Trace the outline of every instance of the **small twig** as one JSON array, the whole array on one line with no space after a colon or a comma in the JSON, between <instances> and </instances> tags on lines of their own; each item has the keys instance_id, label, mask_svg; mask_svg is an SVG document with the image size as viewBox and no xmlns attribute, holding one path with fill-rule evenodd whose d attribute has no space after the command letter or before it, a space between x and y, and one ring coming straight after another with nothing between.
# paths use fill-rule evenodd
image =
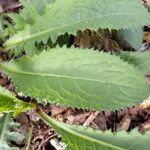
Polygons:
<instances>
[{"instance_id":1,"label":"small twig","mask_svg":"<svg viewBox=\"0 0 150 150\"><path fill-rule=\"evenodd\" d=\"M39 135L33 139L32 142L33 143L40 139L40 140L44 138L43 135Z\"/></svg>"},{"instance_id":2,"label":"small twig","mask_svg":"<svg viewBox=\"0 0 150 150\"><path fill-rule=\"evenodd\" d=\"M99 111L95 111L97 112L91 113L91 114L84 123L83 126L88 126L92 123L90 122L94 122L93 121L97 116L99 113Z\"/></svg>"},{"instance_id":3,"label":"small twig","mask_svg":"<svg viewBox=\"0 0 150 150\"><path fill-rule=\"evenodd\" d=\"M44 146L46 142L47 142L51 139L58 136L56 135L58 134L53 134L51 135L47 138L42 140L40 146L39 144L38 150L42 149L40 148Z\"/></svg>"},{"instance_id":4,"label":"small twig","mask_svg":"<svg viewBox=\"0 0 150 150\"><path fill-rule=\"evenodd\" d=\"M3 9L0 13L8 12L10 10L16 9L22 7L22 4L20 3L16 3Z\"/></svg>"},{"instance_id":5,"label":"small twig","mask_svg":"<svg viewBox=\"0 0 150 150\"><path fill-rule=\"evenodd\" d=\"M43 147L44 147L45 143L49 141L51 139L58 136L56 135L58 134L54 134L50 136L44 140L44 138L38 148L38 150L42 149L40 148Z\"/></svg>"},{"instance_id":6,"label":"small twig","mask_svg":"<svg viewBox=\"0 0 150 150\"><path fill-rule=\"evenodd\" d=\"M39 145L37 150L40 150L43 145L45 140L44 139L40 142L42 143Z\"/></svg>"}]
</instances>

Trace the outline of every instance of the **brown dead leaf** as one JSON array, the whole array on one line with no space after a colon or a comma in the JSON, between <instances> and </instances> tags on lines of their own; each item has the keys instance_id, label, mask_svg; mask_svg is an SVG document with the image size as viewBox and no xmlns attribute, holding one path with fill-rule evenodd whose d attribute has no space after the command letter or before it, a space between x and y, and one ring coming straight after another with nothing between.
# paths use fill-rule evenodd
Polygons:
<instances>
[{"instance_id":1,"label":"brown dead leaf","mask_svg":"<svg viewBox=\"0 0 150 150\"><path fill-rule=\"evenodd\" d=\"M103 131L107 129L107 122L106 122L106 116L103 113L99 113L98 116L95 118L94 121L93 121L95 125L94 126L97 126L99 130L99 129ZM93 126L93 125L92 125Z\"/></svg>"},{"instance_id":2,"label":"brown dead leaf","mask_svg":"<svg viewBox=\"0 0 150 150\"><path fill-rule=\"evenodd\" d=\"M149 9L150 7L150 0L143 0L144 4L145 7Z\"/></svg>"},{"instance_id":3,"label":"brown dead leaf","mask_svg":"<svg viewBox=\"0 0 150 150\"><path fill-rule=\"evenodd\" d=\"M116 131L122 131L123 130L128 131L128 130L130 126L131 121L131 117L127 114L128 115L125 115L123 119L116 125Z\"/></svg>"},{"instance_id":4,"label":"brown dead leaf","mask_svg":"<svg viewBox=\"0 0 150 150\"><path fill-rule=\"evenodd\" d=\"M51 112L52 116L56 116L62 113L66 110L64 107L53 105L52 104L50 110L51 108Z\"/></svg>"},{"instance_id":5,"label":"brown dead leaf","mask_svg":"<svg viewBox=\"0 0 150 150\"><path fill-rule=\"evenodd\" d=\"M119 47L117 43L112 39L111 39L112 37L111 32L107 29L101 30L103 29L99 29L96 31L87 29L83 31L79 30L77 31L74 41L74 45L75 47L86 48L92 48L100 50L109 51L114 51L119 50Z\"/></svg>"},{"instance_id":6,"label":"brown dead leaf","mask_svg":"<svg viewBox=\"0 0 150 150\"><path fill-rule=\"evenodd\" d=\"M144 132L150 130L150 118L149 120L145 122L139 126L139 131Z\"/></svg>"},{"instance_id":7,"label":"brown dead leaf","mask_svg":"<svg viewBox=\"0 0 150 150\"><path fill-rule=\"evenodd\" d=\"M89 116L91 112L85 112L74 116L72 115L68 116L67 118L67 122L73 124L83 124L86 120L88 116Z\"/></svg>"},{"instance_id":8,"label":"brown dead leaf","mask_svg":"<svg viewBox=\"0 0 150 150\"><path fill-rule=\"evenodd\" d=\"M146 43L150 43L150 32L149 31L145 31L144 34L144 40Z\"/></svg>"},{"instance_id":9,"label":"brown dead leaf","mask_svg":"<svg viewBox=\"0 0 150 150\"><path fill-rule=\"evenodd\" d=\"M21 9L22 4L21 6L21 2L20 4L18 0L0 0L0 6L2 6L3 10L2 12L15 12L19 10L20 7Z\"/></svg>"}]
</instances>

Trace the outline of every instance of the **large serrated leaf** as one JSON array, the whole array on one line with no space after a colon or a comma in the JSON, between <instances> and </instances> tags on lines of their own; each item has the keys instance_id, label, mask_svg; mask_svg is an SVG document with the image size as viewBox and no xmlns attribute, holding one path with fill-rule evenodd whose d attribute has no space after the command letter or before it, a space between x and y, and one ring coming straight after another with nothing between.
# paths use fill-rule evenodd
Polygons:
<instances>
[{"instance_id":1,"label":"large serrated leaf","mask_svg":"<svg viewBox=\"0 0 150 150\"><path fill-rule=\"evenodd\" d=\"M125 131L116 133L111 133L111 131L106 131L103 133L102 131L98 130L94 130L90 128L86 127L71 125L62 123L55 120L49 117L49 116L42 112L39 112L39 116L50 126L54 127L58 133L62 135L63 141L68 145L71 150L149 150L150 144L149 139L150 141L150 132L147 132L147 133L143 135L141 134L136 130L134 130L130 133L126 133Z\"/></svg>"},{"instance_id":2,"label":"large serrated leaf","mask_svg":"<svg viewBox=\"0 0 150 150\"><path fill-rule=\"evenodd\" d=\"M38 102L42 103L46 102L61 104L66 106L75 107L96 109L113 110L123 108L134 105L141 102L149 96L149 89L145 79L139 71L131 65L123 61L118 57L105 53L94 51L82 49L77 49L73 48L69 49L65 48L58 48L48 51L43 51L40 55L36 55L31 57L24 57L16 61L11 61L5 64L0 63L0 69L9 75L17 88L18 92L21 92L25 95L31 96L36 98Z\"/></svg>"},{"instance_id":3,"label":"large serrated leaf","mask_svg":"<svg viewBox=\"0 0 150 150\"><path fill-rule=\"evenodd\" d=\"M60 35L66 32L74 34L78 29L84 29L88 28L97 30L99 27L105 29L103 28L116 29L128 29L132 28L141 27L149 23L150 17L148 11L145 9L140 0L131 0L133 1L125 0L87 0L57 0L49 5L46 10L44 15L40 16L35 20L35 24L30 26L27 31L23 31L19 32L7 41L4 46L8 48L18 45L23 42L25 50L29 50L33 49L36 41L45 40L49 36L54 40Z\"/></svg>"},{"instance_id":4,"label":"large serrated leaf","mask_svg":"<svg viewBox=\"0 0 150 150\"><path fill-rule=\"evenodd\" d=\"M18 127L18 123L13 122L11 116L11 114L4 114L3 117L0 118L0 150L19 150L19 148L15 147L11 147L9 146L11 142L11 141L18 142L23 140L24 136L21 134L17 132L14 132L11 130L17 127Z\"/></svg>"},{"instance_id":5,"label":"large serrated leaf","mask_svg":"<svg viewBox=\"0 0 150 150\"><path fill-rule=\"evenodd\" d=\"M31 104L24 102L18 99L14 96L7 90L0 86L0 112L14 112L14 115L17 115L18 113L26 111L30 109L33 109L35 106Z\"/></svg>"}]
</instances>

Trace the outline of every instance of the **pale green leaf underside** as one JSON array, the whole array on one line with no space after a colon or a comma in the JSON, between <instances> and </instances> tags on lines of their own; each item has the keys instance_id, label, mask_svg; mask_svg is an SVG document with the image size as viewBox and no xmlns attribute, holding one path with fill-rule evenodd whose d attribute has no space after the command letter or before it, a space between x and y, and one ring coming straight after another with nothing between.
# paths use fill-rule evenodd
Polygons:
<instances>
[{"instance_id":1,"label":"pale green leaf underside","mask_svg":"<svg viewBox=\"0 0 150 150\"><path fill-rule=\"evenodd\" d=\"M90 128L87 127L87 128L80 126L71 125L62 123L55 120L51 118L44 113L43 112L39 112L40 117L50 126L52 126L58 133L62 135L63 140L68 146L72 150L149 150L150 144L149 139L150 141L150 132L147 132L147 133L143 135L141 134L136 130L134 130L130 133L126 133L125 131L121 132L115 133L114 134L109 131L104 132L104 133L99 130L94 130Z\"/></svg>"},{"instance_id":2,"label":"pale green leaf underside","mask_svg":"<svg viewBox=\"0 0 150 150\"><path fill-rule=\"evenodd\" d=\"M68 32L73 34L79 29L84 29L88 28L97 30L98 28L121 29L128 29L132 28L141 27L149 23L150 17L148 11L145 9L140 0L131 0L133 1L125 0L87 0L57 0L48 6L46 10L44 15L37 17L34 24L29 27L26 31L24 30L19 32L7 41L4 45L6 47L10 47L15 46L21 43L25 44L24 45L26 51L26 49L34 48L35 41L39 41L45 39L50 36L54 40L61 34Z\"/></svg>"},{"instance_id":3,"label":"pale green leaf underside","mask_svg":"<svg viewBox=\"0 0 150 150\"><path fill-rule=\"evenodd\" d=\"M120 54L120 58L124 60L125 61L127 61L132 64L136 66L134 67L136 67L144 74L142 75L150 74L150 51L145 51L147 52L121 52Z\"/></svg>"},{"instance_id":4,"label":"pale green leaf underside","mask_svg":"<svg viewBox=\"0 0 150 150\"><path fill-rule=\"evenodd\" d=\"M0 112L14 112L14 115L16 115L21 112L27 111L27 110L35 108L34 107L34 105L24 102L18 99L14 96L7 90L0 86Z\"/></svg>"},{"instance_id":5,"label":"pale green leaf underside","mask_svg":"<svg viewBox=\"0 0 150 150\"><path fill-rule=\"evenodd\" d=\"M11 116L11 114L4 114L3 117L0 118L0 150L19 150L19 148L15 147L10 147L9 144L10 146L10 141L14 141L18 142L23 140L24 136L21 134L17 132L12 132L12 129L16 128L17 126L18 128L18 124L12 121Z\"/></svg>"},{"instance_id":6,"label":"pale green leaf underside","mask_svg":"<svg viewBox=\"0 0 150 150\"><path fill-rule=\"evenodd\" d=\"M73 48L69 49L65 48L58 48L48 51L43 51L40 55L36 55L31 57L24 57L15 62L15 60L5 64L1 63L0 68L11 77L14 84L17 88L18 92L22 92L24 95L34 97L38 102L43 103L47 103L47 102L65 105L66 106L84 108L112 110L128 107L136 104L141 102L149 96L149 89L147 84L144 78L140 72L131 65L123 61L118 57L105 53L83 49L77 49Z\"/></svg>"}]
</instances>

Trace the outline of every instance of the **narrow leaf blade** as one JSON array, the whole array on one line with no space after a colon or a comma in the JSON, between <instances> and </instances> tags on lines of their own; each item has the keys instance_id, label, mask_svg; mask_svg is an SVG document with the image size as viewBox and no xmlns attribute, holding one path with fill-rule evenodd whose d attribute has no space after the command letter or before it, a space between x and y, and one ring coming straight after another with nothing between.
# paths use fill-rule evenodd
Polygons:
<instances>
[{"instance_id":1,"label":"narrow leaf blade","mask_svg":"<svg viewBox=\"0 0 150 150\"><path fill-rule=\"evenodd\" d=\"M140 134L137 130L134 130L130 133L126 133L125 131L121 132L113 133L111 131L107 131L103 132L99 130L94 130L90 128L86 127L79 126L66 124L61 122L59 122L49 117L49 116L42 112L39 112L39 115L43 120L46 123L50 126L52 126L58 133L62 135L63 140L72 150L76 149L77 150L106 150L104 149L111 150L149 150L150 144L149 142L150 132L148 132L144 135Z\"/></svg>"}]
</instances>

